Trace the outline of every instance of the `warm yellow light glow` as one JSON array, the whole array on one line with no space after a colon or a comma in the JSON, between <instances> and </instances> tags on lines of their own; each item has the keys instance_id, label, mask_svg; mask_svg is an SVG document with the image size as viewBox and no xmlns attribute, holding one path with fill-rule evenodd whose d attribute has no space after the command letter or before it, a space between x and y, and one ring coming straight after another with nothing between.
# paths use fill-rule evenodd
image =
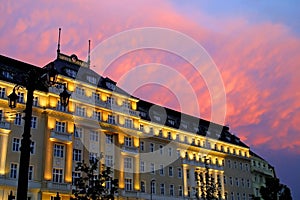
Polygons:
<instances>
[{"instance_id":1,"label":"warm yellow light glow","mask_svg":"<svg viewBox=\"0 0 300 200\"><path fill-rule=\"evenodd\" d=\"M46 107L47 103L47 101L45 97L40 97L39 100L39 105L42 107Z\"/></svg>"},{"instance_id":2,"label":"warm yellow light glow","mask_svg":"<svg viewBox=\"0 0 300 200\"><path fill-rule=\"evenodd\" d=\"M0 175L4 175L5 173L5 164L7 153L8 136L7 134L2 134L2 137L0 134L1 139L0 137L1 141L0 139L1 144L0 146L1 146L0 167Z\"/></svg>"},{"instance_id":3,"label":"warm yellow light glow","mask_svg":"<svg viewBox=\"0 0 300 200\"><path fill-rule=\"evenodd\" d=\"M158 136L159 134L159 130L158 129L154 129L154 135Z\"/></svg>"},{"instance_id":4,"label":"warm yellow light glow","mask_svg":"<svg viewBox=\"0 0 300 200\"><path fill-rule=\"evenodd\" d=\"M120 125L124 125L125 124L125 120L123 115L122 117L120 114L119 119L119 123Z\"/></svg>"},{"instance_id":5,"label":"warm yellow light glow","mask_svg":"<svg viewBox=\"0 0 300 200\"><path fill-rule=\"evenodd\" d=\"M137 103L136 102L132 102L131 105L132 110L136 110L137 108Z\"/></svg>"},{"instance_id":6,"label":"warm yellow light glow","mask_svg":"<svg viewBox=\"0 0 300 200\"><path fill-rule=\"evenodd\" d=\"M139 147L139 138L134 138L134 147Z\"/></svg>"},{"instance_id":7,"label":"warm yellow light glow","mask_svg":"<svg viewBox=\"0 0 300 200\"><path fill-rule=\"evenodd\" d=\"M102 101L106 101L108 96L107 94L103 93L103 95L101 95L101 99Z\"/></svg>"},{"instance_id":8,"label":"warm yellow light glow","mask_svg":"<svg viewBox=\"0 0 300 200\"><path fill-rule=\"evenodd\" d=\"M134 121L134 128L137 129L139 128L139 124L138 120L134 120L133 123Z\"/></svg>"},{"instance_id":9,"label":"warm yellow light glow","mask_svg":"<svg viewBox=\"0 0 300 200\"><path fill-rule=\"evenodd\" d=\"M108 119L108 113L104 112L103 113L102 117L103 121L107 121Z\"/></svg>"},{"instance_id":10,"label":"warm yellow light glow","mask_svg":"<svg viewBox=\"0 0 300 200\"><path fill-rule=\"evenodd\" d=\"M135 170L133 176L134 174L134 189L136 190L140 190L140 181L139 177L140 179L139 172L140 167L139 163L140 164L139 160L140 160L138 156L134 158L135 166Z\"/></svg>"},{"instance_id":11,"label":"warm yellow light glow","mask_svg":"<svg viewBox=\"0 0 300 200\"><path fill-rule=\"evenodd\" d=\"M187 196L188 195L188 191L187 176L187 172L186 168L187 170L187 165L185 164L183 164L183 176L184 190L184 195Z\"/></svg>"},{"instance_id":12,"label":"warm yellow light glow","mask_svg":"<svg viewBox=\"0 0 300 200\"><path fill-rule=\"evenodd\" d=\"M151 132L150 131L150 127L149 126L145 126L144 124L144 131L147 133Z\"/></svg>"},{"instance_id":13,"label":"warm yellow light glow","mask_svg":"<svg viewBox=\"0 0 300 200\"><path fill-rule=\"evenodd\" d=\"M167 138L168 136L168 131L164 130L162 132L163 137Z\"/></svg>"},{"instance_id":14,"label":"warm yellow light glow","mask_svg":"<svg viewBox=\"0 0 300 200\"><path fill-rule=\"evenodd\" d=\"M87 118L88 116L89 118L92 117L93 111L93 109L89 107L86 109Z\"/></svg>"},{"instance_id":15,"label":"warm yellow light glow","mask_svg":"<svg viewBox=\"0 0 300 200\"><path fill-rule=\"evenodd\" d=\"M55 126L56 120L53 118L49 117L48 120L48 127L50 130L55 128Z\"/></svg>"},{"instance_id":16,"label":"warm yellow light glow","mask_svg":"<svg viewBox=\"0 0 300 200\"><path fill-rule=\"evenodd\" d=\"M67 84L67 88L70 92L74 92L75 88L75 84L70 82Z\"/></svg>"},{"instance_id":17,"label":"warm yellow light glow","mask_svg":"<svg viewBox=\"0 0 300 200\"><path fill-rule=\"evenodd\" d=\"M117 98L117 101L116 102L118 106L122 106L123 102L121 98Z\"/></svg>"},{"instance_id":18,"label":"warm yellow light glow","mask_svg":"<svg viewBox=\"0 0 300 200\"><path fill-rule=\"evenodd\" d=\"M67 126L68 130L69 131L67 132L72 134L74 131L74 123L69 121L68 124L68 128Z\"/></svg>"},{"instance_id":19,"label":"warm yellow light glow","mask_svg":"<svg viewBox=\"0 0 300 200\"><path fill-rule=\"evenodd\" d=\"M69 102L68 106L69 112L74 112L75 110L75 103L73 102Z\"/></svg>"},{"instance_id":20,"label":"warm yellow light glow","mask_svg":"<svg viewBox=\"0 0 300 200\"><path fill-rule=\"evenodd\" d=\"M49 101L50 107L56 107L57 103L57 101L58 101L56 97L51 97L53 96L49 97L49 99L50 103Z\"/></svg>"},{"instance_id":21,"label":"warm yellow light glow","mask_svg":"<svg viewBox=\"0 0 300 200\"><path fill-rule=\"evenodd\" d=\"M45 160L45 164L44 179L47 180L51 180L52 178L52 165L53 153L52 155L53 142L50 141L46 143L46 147L45 149L46 153Z\"/></svg>"},{"instance_id":22,"label":"warm yellow light glow","mask_svg":"<svg viewBox=\"0 0 300 200\"><path fill-rule=\"evenodd\" d=\"M120 161L121 165L120 163L119 179L119 187L120 189L124 189L125 184L124 183L124 165L122 164L124 161L122 157L121 155L119 163Z\"/></svg>"},{"instance_id":23,"label":"warm yellow light glow","mask_svg":"<svg viewBox=\"0 0 300 200\"><path fill-rule=\"evenodd\" d=\"M67 145L66 159L65 178L65 182L69 182L68 183L72 182L72 159L73 147L72 143L68 144Z\"/></svg>"},{"instance_id":24,"label":"warm yellow light glow","mask_svg":"<svg viewBox=\"0 0 300 200\"><path fill-rule=\"evenodd\" d=\"M119 134L119 138L118 136L119 140L119 144L124 144L124 135Z\"/></svg>"},{"instance_id":25,"label":"warm yellow light glow","mask_svg":"<svg viewBox=\"0 0 300 200\"><path fill-rule=\"evenodd\" d=\"M92 95L92 91L91 90L87 90L86 88L85 93L87 97L91 97Z\"/></svg>"}]
</instances>

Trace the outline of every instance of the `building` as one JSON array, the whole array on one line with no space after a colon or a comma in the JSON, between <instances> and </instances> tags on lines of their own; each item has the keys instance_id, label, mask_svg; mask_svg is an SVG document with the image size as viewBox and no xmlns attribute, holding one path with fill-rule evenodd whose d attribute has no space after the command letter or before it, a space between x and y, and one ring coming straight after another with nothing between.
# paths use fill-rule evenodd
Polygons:
<instances>
[{"instance_id":1,"label":"building","mask_svg":"<svg viewBox=\"0 0 300 200\"><path fill-rule=\"evenodd\" d=\"M70 199L73 179L82 175L74 169L78 161L87 160L99 157L103 153L102 163L114 169L113 176L119 180L119 187L117 199L194 199L196 194L201 196L203 191L203 180L207 177L212 177L213 182L218 186L219 195L221 199L251 199L252 195L257 195L257 189L262 184L255 179L260 172L253 163L263 163L267 170L269 164L264 160L251 152L249 147L236 136L231 133L228 127L216 124L147 102L130 95L117 86L115 82L96 73L89 68L89 63L78 59L76 55L68 56L58 52L57 58L52 62L41 68L0 55L0 199L7 199L11 190L16 195L21 139L23 128L22 112L25 108L26 96L26 91L20 87L18 91L18 103L16 109L9 109L8 104L8 96L16 84L22 84L18 78L19 74L26 74L30 70L42 70L54 65L59 73L58 80L61 84L55 87L46 88L42 85L34 92L33 113L31 124L31 154L29 172L29 184L28 199L34 200L43 199L53 199L58 191L62 200ZM69 105L65 108L60 104L59 93L64 86L72 93Z\"/></svg>"}]
</instances>

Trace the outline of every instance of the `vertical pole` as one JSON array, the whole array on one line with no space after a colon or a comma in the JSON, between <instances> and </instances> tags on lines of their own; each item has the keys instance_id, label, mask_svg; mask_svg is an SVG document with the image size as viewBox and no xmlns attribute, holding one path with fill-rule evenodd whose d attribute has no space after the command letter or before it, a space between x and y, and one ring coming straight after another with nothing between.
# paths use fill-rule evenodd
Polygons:
<instances>
[{"instance_id":1,"label":"vertical pole","mask_svg":"<svg viewBox=\"0 0 300 200\"><path fill-rule=\"evenodd\" d=\"M17 200L26 200L27 198L28 184L28 176L30 157L30 152L31 138L30 140L31 134L30 135L31 125L32 111L33 101L33 94L34 90L33 87L29 86L28 88L27 86L27 99L25 111L25 115L24 119L25 121L24 128L24 132L22 136L21 147L20 161L19 174L18 182L17 195Z\"/></svg>"}]
</instances>

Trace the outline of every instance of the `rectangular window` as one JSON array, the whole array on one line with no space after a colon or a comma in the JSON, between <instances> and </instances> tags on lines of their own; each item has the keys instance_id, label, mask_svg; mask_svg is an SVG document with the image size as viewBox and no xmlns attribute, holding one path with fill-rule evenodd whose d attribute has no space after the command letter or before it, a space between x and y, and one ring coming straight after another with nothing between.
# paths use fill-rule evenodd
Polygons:
<instances>
[{"instance_id":1,"label":"rectangular window","mask_svg":"<svg viewBox=\"0 0 300 200\"><path fill-rule=\"evenodd\" d=\"M83 88L77 87L76 86L75 93L82 96L85 96L85 90Z\"/></svg>"},{"instance_id":2,"label":"rectangular window","mask_svg":"<svg viewBox=\"0 0 300 200\"><path fill-rule=\"evenodd\" d=\"M31 121L31 128L37 128L37 117L36 116L32 116Z\"/></svg>"},{"instance_id":3,"label":"rectangular window","mask_svg":"<svg viewBox=\"0 0 300 200\"><path fill-rule=\"evenodd\" d=\"M113 135L106 134L106 144L113 144Z\"/></svg>"},{"instance_id":4,"label":"rectangular window","mask_svg":"<svg viewBox=\"0 0 300 200\"><path fill-rule=\"evenodd\" d=\"M156 193L156 183L153 181L151 181L151 193L154 194Z\"/></svg>"},{"instance_id":5,"label":"rectangular window","mask_svg":"<svg viewBox=\"0 0 300 200\"><path fill-rule=\"evenodd\" d=\"M3 110L0 110L0 121L3 121Z\"/></svg>"},{"instance_id":6,"label":"rectangular window","mask_svg":"<svg viewBox=\"0 0 300 200\"><path fill-rule=\"evenodd\" d=\"M143 172L145 171L145 162L144 161L140 161L140 171Z\"/></svg>"},{"instance_id":7,"label":"rectangular window","mask_svg":"<svg viewBox=\"0 0 300 200\"><path fill-rule=\"evenodd\" d=\"M116 124L115 118L116 117L112 115L108 115L108 121L106 121L110 124Z\"/></svg>"},{"instance_id":8,"label":"rectangular window","mask_svg":"<svg viewBox=\"0 0 300 200\"><path fill-rule=\"evenodd\" d=\"M54 144L54 157L56 157L63 158L64 156L64 145L56 144Z\"/></svg>"},{"instance_id":9,"label":"rectangular window","mask_svg":"<svg viewBox=\"0 0 300 200\"><path fill-rule=\"evenodd\" d=\"M160 193L161 195L165 195L165 184L161 183L163 184L160 184Z\"/></svg>"},{"instance_id":10,"label":"rectangular window","mask_svg":"<svg viewBox=\"0 0 300 200\"><path fill-rule=\"evenodd\" d=\"M20 150L20 139L18 138L13 138L12 143L12 151L15 152L21 151Z\"/></svg>"},{"instance_id":11,"label":"rectangular window","mask_svg":"<svg viewBox=\"0 0 300 200\"><path fill-rule=\"evenodd\" d=\"M160 167L159 171L160 175L164 175L164 166L162 165L160 165Z\"/></svg>"},{"instance_id":12,"label":"rectangular window","mask_svg":"<svg viewBox=\"0 0 300 200\"><path fill-rule=\"evenodd\" d=\"M174 196L174 185L172 183L169 187L169 194L170 196Z\"/></svg>"},{"instance_id":13,"label":"rectangular window","mask_svg":"<svg viewBox=\"0 0 300 200\"><path fill-rule=\"evenodd\" d=\"M178 168L178 178L182 178L182 168Z\"/></svg>"},{"instance_id":14,"label":"rectangular window","mask_svg":"<svg viewBox=\"0 0 300 200\"><path fill-rule=\"evenodd\" d=\"M239 180L236 176L236 186L239 186Z\"/></svg>"},{"instance_id":15,"label":"rectangular window","mask_svg":"<svg viewBox=\"0 0 300 200\"><path fill-rule=\"evenodd\" d=\"M63 181L63 169L53 168L52 181L56 183L62 183Z\"/></svg>"},{"instance_id":16,"label":"rectangular window","mask_svg":"<svg viewBox=\"0 0 300 200\"><path fill-rule=\"evenodd\" d=\"M113 167L113 156L111 155L106 155L105 158L105 165L109 167Z\"/></svg>"},{"instance_id":17,"label":"rectangular window","mask_svg":"<svg viewBox=\"0 0 300 200\"><path fill-rule=\"evenodd\" d=\"M24 93L20 92L18 92L18 100L16 100L20 103L24 103Z\"/></svg>"},{"instance_id":18,"label":"rectangular window","mask_svg":"<svg viewBox=\"0 0 300 200\"><path fill-rule=\"evenodd\" d=\"M86 116L86 112L85 108L80 106L76 106L76 112L75 110L76 114L76 115L84 117Z\"/></svg>"},{"instance_id":19,"label":"rectangular window","mask_svg":"<svg viewBox=\"0 0 300 200\"><path fill-rule=\"evenodd\" d=\"M154 144L152 143L150 143L150 152L154 152Z\"/></svg>"},{"instance_id":20,"label":"rectangular window","mask_svg":"<svg viewBox=\"0 0 300 200\"><path fill-rule=\"evenodd\" d=\"M155 167L154 163L150 163L150 170L153 175L155 172Z\"/></svg>"},{"instance_id":21,"label":"rectangular window","mask_svg":"<svg viewBox=\"0 0 300 200\"><path fill-rule=\"evenodd\" d=\"M126 101L123 101L123 107L126 108L130 109L131 107L131 106L130 102Z\"/></svg>"},{"instance_id":22,"label":"rectangular window","mask_svg":"<svg viewBox=\"0 0 300 200\"><path fill-rule=\"evenodd\" d=\"M144 151L144 142L142 140L140 143L140 150L143 151Z\"/></svg>"},{"instance_id":23,"label":"rectangular window","mask_svg":"<svg viewBox=\"0 0 300 200\"><path fill-rule=\"evenodd\" d=\"M30 148L30 153L33 154L35 153L35 142L33 141L31 141Z\"/></svg>"},{"instance_id":24,"label":"rectangular window","mask_svg":"<svg viewBox=\"0 0 300 200\"><path fill-rule=\"evenodd\" d=\"M115 99L112 97L107 97L107 103L111 105L115 104Z\"/></svg>"},{"instance_id":25,"label":"rectangular window","mask_svg":"<svg viewBox=\"0 0 300 200\"><path fill-rule=\"evenodd\" d=\"M89 152L89 159L90 161L94 161L95 162L97 158L97 153L91 152Z\"/></svg>"},{"instance_id":26,"label":"rectangular window","mask_svg":"<svg viewBox=\"0 0 300 200\"><path fill-rule=\"evenodd\" d=\"M129 169L133 168L132 167L132 158L130 157L125 157L124 160L124 168Z\"/></svg>"},{"instance_id":27,"label":"rectangular window","mask_svg":"<svg viewBox=\"0 0 300 200\"><path fill-rule=\"evenodd\" d=\"M187 179L191 178L190 177L190 170L188 169L186 169Z\"/></svg>"},{"instance_id":28,"label":"rectangular window","mask_svg":"<svg viewBox=\"0 0 300 200\"><path fill-rule=\"evenodd\" d=\"M132 128L133 127L133 123L132 119L125 119L125 123L124 126L128 128Z\"/></svg>"},{"instance_id":29,"label":"rectangular window","mask_svg":"<svg viewBox=\"0 0 300 200\"><path fill-rule=\"evenodd\" d=\"M99 121L101 121L101 112L99 111L94 110L92 116L93 119Z\"/></svg>"},{"instance_id":30,"label":"rectangular window","mask_svg":"<svg viewBox=\"0 0 300 200\"><path fill-rule=\"evenodd\" d=\"M143 193L147 192L146 191L145 182L143 181L141 181L141 186L139 187L141 187L140 191Z\"/></svg>"},{"instance_id":31,"label":"rectangular window","mask_svg":"<svg viewBox=\"0 0 300 200\"><path fill-rule=\"evenodd\" d=\"M72 172L72 185L75 185L77 180L79 180L77 179L81 177L81 173L79 172Z\"/></svg>"},{"instance_id":32,"label":"rectangular window","mask_svg":"<svg viewBox=\"0 0 300 200\"><path fill-rule=\"evenodd\" d=\"M56 121L55 131L60 132L65 132L66 130L66 122Z\"/></svg>"},{"instance_id":33,"label":"rectangular window","mask_svg":"<svg viewBox=\"0 0 300 200\"><path fill-rule=\"evenodd\" d=\"M161 145L159 146L160 154L161 155L163 155L163 146Z\"/></svg>"},{"instance_id":34,"label":"rectangular window","mask_svg":"<svg viewBox=\"0 0 300 200\"><path fill-rule=\"evenodd\" d=\"M83 133L83 128L79 127L75 127L74 136L76 138L81 138Z\"/></svg>"},{"instance_id":35,"label":"rectangular window","mask_svg":"<svg viewBox=\"0 0 300 200\"><path fill-rule=\"evenodd\" d=\"M82 151L78 149L73 149L73 161L82 161Z\"/></svg>"},{"instance_id":36,"label":"rectangular window","mask_svg":"<svg viewBox=\"0 0 300 200\"><path fill-rule=\"evenodd\" d=\"M140 131L144 131L144 125L142 124L140 124Z\"/></svg>"},{"instance_id":37,"label":"rectangular window","mask_svg":"<svg viewBox=\"0 0 300 200\"><path fill-rule=\"evenodd\" d=\"M6 96L6 88L2 87L0 87L0 98L5 98Z\"/></svg>"},{"instance_id":38,"label":"rectangular window","mask_svg":"<svg viewBox=\"0 0 300 200\"><path fill-rule=\"evenodd\" d=\"M96 131L90 131L90 141L96 141L97 142L99 138L98 137L98 132Z\"/></svg>"},{"instance_id":39,"label":"rectangular window","mask_svg":"<svg viewBox=\"0 0 300 200\"><path fill-rule=\"evenodd\" d=\"M33 180L33 167L31 164L29 167L28 176L28 180Z\"/></svg>"},{"instance_id":40,"label":"rectangular window","mask_svg":"<svg viewBox=\"0 0 300 200\"><path fill-rule=\"evenodd\" d=\"M36 95L33 99L33 106L38 106L38 97Z\"/></svg>"},{"instance_id":41,"label":"rectangular window","mask_svg":"<svg viewBox=\"0 0 300 200\"><path fill-rule=\"evenodd\" d=\"M21 125L22 119L22 114L21 113L17 113L16 116L14 123L16 125Z\"/></svg>"},{"instance_id":42,"label":"rectangular window","mask_svg":"<svg viewBox=\"0 0 300 200\"><path fill-rule=\"evenodd\" d=\"M132 145L132 138L128 137L126 137L125 136L124 141L125 146L131 147Z\"/></svg>"},{"instance_id":43,"label":"rectangular window","mask_svg":"<svg viewBox=\"0 0 300 200\"><path fill-rule=\"evenodd\" d=\"M97 102L101 101L100 100L100 94L95 92L93 92L92 95L93 99Z\"/></svg>"},{"instance_id":44,"label":"rectangular window","mask_svg":"<svg viewBox=\"0 0 300 200\"><path fill-rule=\"evenodd\" d=\"M129 179L125 178L125 190L128 191L132 191L132 179Z\"/></svg>"},{"instance_id":45,"label":"rectangular window","mask_svg":"<svg viewBox=\"0 0 300 200\"><path fill-rule=\"evenodd\" d=\"M64 106L62 105L60 100L59 99L57 105L56 109L59 111L65 112L66 110L66 106Z\"/></svg>"},{"instance_id":46,"label":"rectangular window","mask_svg":"<svg viewBox=\"0 0 300 200\"><path fill-rule=\"evenodd\" d=\"M169 166L169 171L168 169L169 173L169 176L172 177L173 177L173 167Z\"/></svg>"},{"instance_id":47,"label":"rectangular window","mask_svg":"<svg viewBox=\"0 0 300 200\"><path fill-rule=\"evenodd\" d=\"M18 171L18 165L14 163L11 163L10 168L10 178L16 179L18 174L17 175Z\"/></svg>"},{"instance_id":48,"label":"rectangular window","mask_svg":"<svg viewBox=\"0 0 300 200\"><path fill-rule=\"evenodd\" d=\"M178 187L178 196L181 197L183 196L183 192L182 187L180 184Z\"/></svg>"},{"instance_id":49,"label":"rectangular window","mask_svg":"<svg viewBox=\"0 0 300 200\"><path fill-rule=\"evenodd\" d=\"M233 181L232 177L229 177L230 186L231 185L233 185Z\"/></svg>"},{"instance_id":50,"label":"rectangular window","mask_svg":"<svg viewBox=\"0 0 300 200\"><path fill-rule=\"evenodd\" d=\"M171 157L172 156L173 148L168 148L168 155Z\"/></svg>"}]
</instances>

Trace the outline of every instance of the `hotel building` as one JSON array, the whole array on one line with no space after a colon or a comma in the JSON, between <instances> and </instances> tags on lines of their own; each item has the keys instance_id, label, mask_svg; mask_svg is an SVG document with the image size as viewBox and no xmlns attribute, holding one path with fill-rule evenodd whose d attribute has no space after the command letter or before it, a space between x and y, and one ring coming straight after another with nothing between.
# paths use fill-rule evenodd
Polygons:
<instances>
[{"instance_id":1,"label":"hotel building","mask_svg":"<svg viewBox=\"0 0 300 200\"><path fill-rule=\"evenodd\" d=\"M47 199L53 199L58 191L62 200L71 199L72 180L82 175L75 168L77 162L96 158L102 155L101 163L113 168L113 177L119 180L119 188L115 199L196 199L195 194L202 194L202 186L201 177L208 173L217 187L220 199L244 200L251 199L253 195L259 196L257 189L262 185L264 176L275 176L274 169L266 161L255 154L236 136L231 133L228 127L220 125L144 101L135 97L118 87L116 83L109 78L105 78L90 69L89 63L78 59L75 55L68 56L58 52L57 58L42 68L35 66L4 56L0 56L0 200L7 200L10 192L16 195L21 141L24 126L23 115L26 99L26 89L18 88L18 103L16 109L8 108L8 96L12 91L15 85L20 83L19 77L24 76L30 70L39 70L54 66L59 74L57 81L62 85L47 88L41 84L34 92L33 107L33 116L31 122L31 153L29 171L29 180L28 199L32 200ZM72 93L68 107L62 107L58 95L64 86Z\"/></svg>"}]
</instances>

